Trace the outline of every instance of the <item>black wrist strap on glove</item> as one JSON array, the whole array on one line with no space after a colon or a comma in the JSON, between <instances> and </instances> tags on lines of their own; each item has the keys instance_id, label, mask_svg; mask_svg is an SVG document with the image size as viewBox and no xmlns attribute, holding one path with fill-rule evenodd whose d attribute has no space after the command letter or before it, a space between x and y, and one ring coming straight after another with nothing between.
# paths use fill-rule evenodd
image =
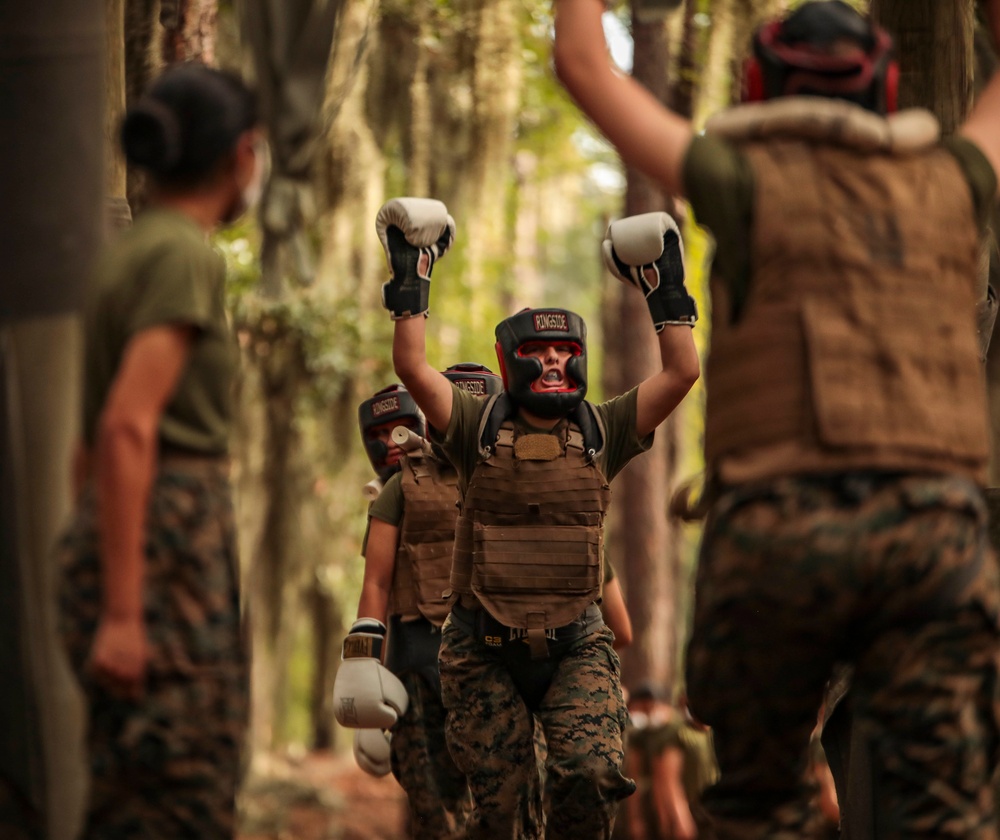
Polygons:
<instances>
[{"instance_id":1,"label":"black wrist strap on glove","mask_svg":"<svg viewBox=\"0 0 1000 840\"><path fill-rule=\"evenodd\" d=\"M435 258L430 248L419 248L408 243L401 229L391 225L386 231L391 258L392 278L382 286L383 305L391 314L394 319L405 318L427 313L429 309L430 274Z\"/></svg>"},{"instance_id":2,"label":"black wrist strap on glove","mask_svg":"<svg viewBox=\"0 0 1000 840\"><path fill-rule=\"evenodd\" d=\"M679 237L675 230L667 230L663 236L663 252L654 262L639 266L630 265L622 261L612 247L611 254L620 275L627 278L643 292L656 332L660 333L666 325L685 325L693 327L698 318L696 302L688 293L684 284L684 266Z\"/></svg>"}]
</instances>

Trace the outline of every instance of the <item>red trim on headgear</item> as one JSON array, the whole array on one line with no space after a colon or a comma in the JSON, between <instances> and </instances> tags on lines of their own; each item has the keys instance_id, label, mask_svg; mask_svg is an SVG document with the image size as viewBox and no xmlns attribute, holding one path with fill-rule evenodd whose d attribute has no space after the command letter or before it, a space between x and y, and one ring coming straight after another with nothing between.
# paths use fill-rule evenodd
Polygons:
<instances>
[{"instance_id":1,"label":"red trim on headgear","mask_svg":"<svg viewBox=\"0 0 1000 840\"><path fill-rule=\"evenodd\" d=\"M508 381L508 376L502 347L499 340L495 342L495 350L498 360L500 372L505 390L509 388Z\"/></svg>"},{"instance_id":2,"label":"red trim on headgear","mask_svg":"<svg viewBox=\"0 0 1000 840\"><path fill-rule=\"evenodd\" d=\"M785 43L780 40L784 21L776 20L761 26L754 38L755 54L744 65L743 100L749 102L762 101L779 96L792 96L804 90L834 97L839 96L845 98L864 93L880 82L883 88L884 104L887 112L895 111L898 86L898 65L889 58L892 50L892 37L881 27L872 27L873 46L868 52L859 44L856 51L840 55L831 54L799 43ZM780 91L768 90L768 84L775 84L774 70L782 74ZM763 63L772 69L770 80Z\"/></svg>"},{"instance_id":3,"label":"red trim on headgear","mask_svg":"<svg viewBox=\"0 0 1000 840\"><path fill-rule=\"evenodd\" d=\"M742 102L759 102L765 100L765 89L762 69L756 57L750 56L744 61L742 81Z\"/></svg>"},{"instance_id":4,"label":"red trim on headgear","mask_svg":"<svg viewBox=\"0 0 1000 840\"><path fill-rule=\"evenodd\" d=\"M898 106L899 66L897 61L891 60L887 66L885 80L885 101L887 114L897 112Z\"/></svg>"}]
</instances>

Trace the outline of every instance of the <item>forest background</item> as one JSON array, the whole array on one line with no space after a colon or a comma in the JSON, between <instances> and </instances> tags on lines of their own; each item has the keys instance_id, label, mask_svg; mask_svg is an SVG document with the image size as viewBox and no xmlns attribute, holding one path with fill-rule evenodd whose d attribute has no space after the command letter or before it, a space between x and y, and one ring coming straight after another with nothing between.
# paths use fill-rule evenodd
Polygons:
<instances>
[{"instance_id":1,"label":"forest background","mask_svg":"<svg viewBox=\"0 0 1000 840\"><path fill-rule=\"evenodd\" d=\"M318 123L298 168L277 167L262 212L217 237L230 267L229 301L243 356L235 461L241 549L254 649L252 755L344 747L329 704L344 628L353 620L363 571L360 549L367 502L360 489L373 476L357 431L356 405L394 379L390 357L391 323L378 298L386 263L374 231L375 213L386 199L399 195L425 195L443 199L458 223L456 244L435 269L429 324L429 360L439 368L470 360L496 368L492 329L498 320L524 306L559 305L580 312L587 321L591 400L622 394L659 364L643 300L603 272L598 248L610 218L658 209L674 211L683 227L689 287L703 313L694 335L703 352L712 319L705 286L713 243L686 210L619 162L563 93L550 69L551 5L547 0L339 0L336 31L317 100ZM657 433L654 449L616 478L607 553L622 581L637 640L622 656L625 685L652 679L679 693L698 537L697 525L682 525L668 515L668 501L680 484L700 474L703 394L701 382ZM605 23L615 60L695 124L738 98L739 71L758 23L797 4L783 0L635 0L609 10ZM261 66L240 34L248 8L222 0L105 0L108 26L106 188L113 214L122 219L142 208L142 180L126 170L111 141L123 110L163 64L193 59L237 70L252 78ZM982 41L977 70L972 0L872 0L870 11L897 36L902 69L901 104L931 107L950 131L966 112L993 53Z\"/></svg>"}]
</instances>

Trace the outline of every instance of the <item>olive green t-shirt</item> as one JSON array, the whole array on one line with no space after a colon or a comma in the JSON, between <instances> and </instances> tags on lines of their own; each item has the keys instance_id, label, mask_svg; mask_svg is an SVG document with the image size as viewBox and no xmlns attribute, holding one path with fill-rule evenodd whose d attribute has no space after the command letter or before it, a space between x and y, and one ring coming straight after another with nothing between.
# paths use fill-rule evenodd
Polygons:
<instances>
[{"instance_id":1,"label":"olive green t-shirt","mask_svg":"<svg viewBox=\"0 0 1000 840\"><path fill-rule=\"evenodd\" d=\"M709 229L717 243L712 272L728 284L732 295L734 314L738 314L747 296L750 268L750 237L753 223L754 175L748 159L733 142L710 135L699 135L691 142L683 164L683 178L686 194L699 224ZM978 223L983 227L994 200L997 187L997 177L988 161L978 147L968 139L956 135L943 140L941 146L955 157L969 185Z\"/></svg>"},{"instance_id":2,"label":"olive green t-shirt","mask_svg":"<svg viewBox=\"0 0 1000 840\"><path fill-rule=\"evenodd\" d=\"M369 518L375 518L394 526L399 526L402 520L404 512L404 497L402 487L402 472L395 472L384 485L378 496L369 508Z\"/></svg>"},{"instance_id":3,"label":"olive green t-shirt","mask_svg":"<svg viewBox=\"0 0 1000 840\"><path fill-rule=\"evenodd\" d=\"M595 461L609 483L631 459L649 449L653 440L653 433L640 440L636 432L636 409L638 387L620 396L593 406L605 426L605 439L603 449L597 455ZM464 496L473 472L479 460L479 425L486 402L452 384L453 402L451 416L446 433L442 436L436 429L431 429L431 439L440 445L458 473L460 494ZM535 429L516 417L513 422L524 430L535 433L550 433L549 429Z\"/></svg>"},{"instance_id":4,"label":"olive green t-shirt","mask_svg":"<svg viewBox=\"0 0 1000 840\"><path fill-rule=\"evenodd\" d=\"M224 262L192 219L175 211L157 208L146 211L104 251L96 266L88 297L84 391L84 432L87 445L94 445L99 418L129 341L141 331L163 325L184 325L196 328L196 335L187 364L159 423L160 443L208 454L226 453L232 416L232 385L237 363L237 348L224 311Z\"/></svg>"}]
</instances>

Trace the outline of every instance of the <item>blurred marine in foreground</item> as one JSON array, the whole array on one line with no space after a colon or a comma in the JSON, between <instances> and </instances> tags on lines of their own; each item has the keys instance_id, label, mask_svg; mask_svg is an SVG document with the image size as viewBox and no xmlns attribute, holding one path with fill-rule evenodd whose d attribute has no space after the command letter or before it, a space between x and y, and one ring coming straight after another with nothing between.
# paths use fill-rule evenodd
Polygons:
<instances>
[{"instance_id":1,"label":"blurred marine in foreground","mask_svg":"<svg viewBox=\"0 0 1000 840\"><path fill-rule=\"evenodd\" d=\"M834 662L853 661L852 712L872 755L876 837L996 838L990 779L997 748L998 579L987 537L983 494L987 449L986 411L975 324L978 244L986 212L996 197L1000 154L1000 78L993 78L958 135L941 141L935 119L924 111L895 113L897 72L889 35L840 0L807 3L757 32L744 82L747 104L715 117L703 136L609 64L601 23L601 0L556 0L555 63L562 82L627 161L686 199L719 243L713 273L713 326L707 376L706 459L711 476L687 679L692 712L714 729L722 779L704 797L719 838L806 836L805 748ZM1000 3L993 2L993 25L1000 28Z\"/></svg>"}]
</instances>

